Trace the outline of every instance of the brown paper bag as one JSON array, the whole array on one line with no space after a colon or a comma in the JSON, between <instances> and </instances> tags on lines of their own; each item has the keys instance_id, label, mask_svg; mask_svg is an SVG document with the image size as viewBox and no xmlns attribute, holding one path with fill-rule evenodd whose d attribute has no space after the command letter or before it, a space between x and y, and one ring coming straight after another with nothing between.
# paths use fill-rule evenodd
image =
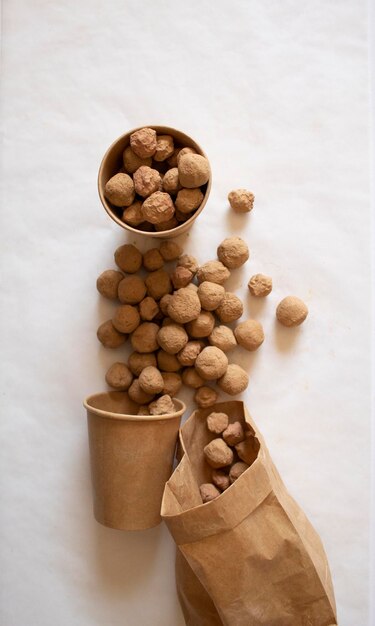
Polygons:
<instances>
[{"instance_id":1,"label":"brown paper bag","mask_svg":"<svg viewBox=\"0 0 375 626\"><path fill-rule=\"evenodd\" d=\"M334 593L326 555L319 537L300 508L288 493L271 459L262 437L242 402L232 401L195 411L180 430L180 442L185 455L166 485L162 505L162 515L177 545L176 572L177 590L187 626L333 626L337 624ZM254 451L254 462L232 485L215 500L202 504L198 485L210 481L210 470L203 457L203 447L215 437L206 427L205 419L212 410L227 412L231 421L241 421L246 426Z\"/></svg>"}]
</instances>

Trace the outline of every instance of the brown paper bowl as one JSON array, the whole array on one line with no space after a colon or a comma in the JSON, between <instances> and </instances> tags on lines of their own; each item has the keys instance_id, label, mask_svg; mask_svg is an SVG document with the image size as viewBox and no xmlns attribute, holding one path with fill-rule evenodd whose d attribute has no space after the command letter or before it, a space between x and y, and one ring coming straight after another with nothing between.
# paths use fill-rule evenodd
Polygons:
<instances>
[{"instance_id":1,"label":"brown paper bowl","mask_svg":"<svg viewBox=\"0 0 375 626\"><path fill-rule=\"evenodd\" d=\"M181 418L186 408L180 400L174 399L176 412L161 416L139 416L135 414L140 406L129 399L127 392L106 392L89 396L84 402L87 414L94 511L95 518L99 523L112 528L126 530L142 530L156 526L161 522L160 511L164 487L172 472L176 445Z\"/></svg>"},{"instance_id":2,"label":"brown paper bowl","mask_svg":"<svg viewBox=\"0 0 375 626\"><path fill-rule=\"evenodd\" d=\"M150 232L137 228L131 226L122 221L119 216L120 209L114 206L105 198L104 193L105 185L112 176L119 172L123 166L122 155L125 148L129 145L130 139L130 135L137 130L146 126L142 126L131 130L114 141L105 154L100 165L98 176L98 190L100 199L108 215L121 227L133 233L140 234L150 238L173 238L184 233L189 230L196 219L202 211L208 199L211 188L212 176L210 175L209 181L205 186L204 197L200 206L190 218L173 229L158 232L154 231ZM198 153L207 158L207 156L199 144L187 135L180 131L169 127L153 125L147 125L152 128L159 134L169 134L174 138L175 142L183 147L193 147Z\"/></svg>"}]
</instances>

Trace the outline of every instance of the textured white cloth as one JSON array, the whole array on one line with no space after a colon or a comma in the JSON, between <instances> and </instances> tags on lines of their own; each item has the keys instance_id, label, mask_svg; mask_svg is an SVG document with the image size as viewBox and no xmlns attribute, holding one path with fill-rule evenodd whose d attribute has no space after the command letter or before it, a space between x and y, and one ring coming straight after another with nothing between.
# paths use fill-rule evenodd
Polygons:
<instances>
[{"instance_id":1,"label":"textured white cloth","mask_svg":"<svg viewBox=\"0 0 375 626\"><path fill-rule=\"evenodd\" d=\"M97 198L96 175L103 152L116 137L138 124L165 124L183 130L200 142L210 157L214 182L209 202L190 234L182 239L188 251L203 260L215 257L217 244L230 233L243 236L251 247L251 260L230 279L229 288L244 296L247 313L263 322L267 341L257 353L236 352L232 359L248 367L252 382L243 397L263 434L282 477L322 537L331 564L341 626L368 625L368 574L370 398L370 283L367 35L365 0L266 0L211 1L65 0L61 2L5 0L3 10L2 79L1 342L2 429L0 526L2 531L1 616L2 626L138 626L181 626L183 622L174 587L174 545L164 526L142 533L124 533L100 527L92 517L85 416L81 401L85 395L105 388L104 371L119 356L97 344L96 327L110 316L114 306L99 299L94 288L97 274L113 265L112 252L128 236L107 217ZM283 329L273 321L276 303L288 293L302 297L311 309L307 322L297 330ZM257 197L251 215L231 215L225 195L235 187L249 187ZM246 282L257 271L272 275L275 289L265 301L257 302L247 295Z\"/></svg>"}]
</instances>

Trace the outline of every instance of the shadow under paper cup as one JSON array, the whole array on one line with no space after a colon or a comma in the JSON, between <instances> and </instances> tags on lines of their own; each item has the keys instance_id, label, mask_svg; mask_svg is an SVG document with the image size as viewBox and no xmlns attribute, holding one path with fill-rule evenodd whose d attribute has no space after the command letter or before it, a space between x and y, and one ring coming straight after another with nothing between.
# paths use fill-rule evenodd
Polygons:
<instances>
[{"instance_id":1,"label":"shadow under paper cup","mask_svg":"<svg viewBox=\"0 0 375 626\"><path fill-rule=\"evenodd\" d=\"M99 523L112 528L126 530L142 530L156 526L161 522L160 509L164 487L172 472L177 439L181 419L186 407L180 400L174 398L175 413L159 416L136 416L139 406L129 398L127 392L106 392L89 396L84 402L87 413L94 511L95 518Z\"/></svg>"}]
</instances>

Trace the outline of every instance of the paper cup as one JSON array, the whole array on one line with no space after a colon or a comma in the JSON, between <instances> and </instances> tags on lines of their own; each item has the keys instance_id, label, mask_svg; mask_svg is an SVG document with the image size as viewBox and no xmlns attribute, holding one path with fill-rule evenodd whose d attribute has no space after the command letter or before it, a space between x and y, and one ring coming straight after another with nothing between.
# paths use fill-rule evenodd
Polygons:
<instances>
[{"instance_id":1,"label":"paper cup","mask_svg":"<svg viewBox=\"0 0 375 626\"><path fill-rule=\"evenodd\" d=\"M95 518L99 523L112 528L126 530L140 530L153 527L161 523L160 510L164 487L172 472L176 445L181 418L186 407L180 400L174 398L175 413L159 416L137 416L138 405L129 399L127 392L107 392L89 396L84 402L87 414L94 511Z\"/></svg>"},{"instance_id":2,"label":"paper cup","mask_svg":"<svg viewBox=\"0 0 375 626\"><path fill-rule=\"evenodd\" d=\"M122 159L122 155L125 149L130 143L130 135L137 130L144 127L139 127L131 130L114 141L105 154L101 163L98 175L98 190L99 196L104 208L108 214L118 225L134 234L134 233L142 235L148 238L161 238L165 239L177 237L190 229L196 219L202 211L208 199L211 188L212 174L204 188L204 197L202 203L189 219L172 229L163 231L153 231L149 232L129 225L124 222L120 219L120 209L113 206L107 199L104 194L105 185L112 176L119 172L123 165ZM148 127L153 128L159 134L166 134L171 135L174 139L176 146L194 148L197 153L207 158L207 156L199 144L186 134L176 129L164 126L148 125Z\"/></svg>"}]
</instances>

